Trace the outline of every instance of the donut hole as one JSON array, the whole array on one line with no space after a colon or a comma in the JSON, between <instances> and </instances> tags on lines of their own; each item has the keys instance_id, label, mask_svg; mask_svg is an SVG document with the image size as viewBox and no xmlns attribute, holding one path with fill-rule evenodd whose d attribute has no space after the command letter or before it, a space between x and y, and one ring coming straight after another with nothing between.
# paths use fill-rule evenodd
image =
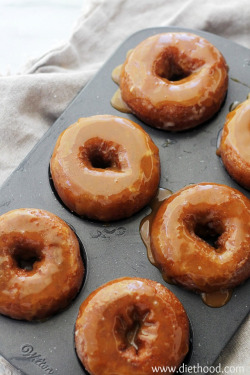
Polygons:
<instances>
[{"instance_id":1,"label":"donut hole","mask_svg":"<svg viewBox=\"0 0 250 375\"><path fill-rule=\"evenodd\" d=\"M224 230L223 226L221 222L217 220L213 221L209 220L199 220L199 219L195 222L194 229L194 234L212 247L216 249L220 248L219 247L219 239L222 234L223 234Z\"/></svg>"},{"instance_id":2,"label":"donut hole","mask_svg":"<svg viewBox=\"0 0 250 375\"><path fill-rule=\"evenodd\" d=\"M111 155L104 155L101 153L97 151L97 152L94 151L90 156L90 162L93 168L104 169L108 169L112 168L113 164L112 159L110 156Z\"/></svg>"},{"instance_id":3,"label":"donut hole","mask_svg":"<svg viewBox=\"0 0 250 375\"><path fill-rule=\"evenodd\" d=\"M127 167L128 165L126 158L126 153L122 146L111 141L107 141L97 137L94 138L90 139L79 149L79 158L81 162L89 168L94 169L98 169L105 170L109 169L116 170L121 170Z\"/></svg>"},{"instance_id":4,"label":"donut hole","mask_svg":"<svg viewBox=\"0 0 250 375\"><path fill-rule=\"evenodd\" d=\"M31 271L33 270L36 263L41 262L42 258L41 252L40 250L36 248L23 245L22 245L15 247L12 253L12 258L14 261L17 268L27 271Z\"/></svg>"},{"instance_id":5,"label":"donut hole","mask_svg":"<svg viewBox=\"0 0 250 375\"><path fill-rule=\"evenodd\" d=\"M155 66L155 74L160 77L169 81L173 82L180 81L190 76L194 72L198 69L204 64L203 60L196 59L192 59L187 55L176 48L172 47L166 50L157 60Z\"/></svg>"},{"instance_id":6,"label":"donut hole","mask_svg":"<svg viewBox=\"0 0 250 375\"><path fill-rule=\"evenodd\" d=\"M176 61L172 61L169 65L169 67L167 71L163 71L163 73L160 77L165 78L172 82L179 81L190 76L191 72L189 71L185 71Z\"/></svg>"},{"instance_id":7,"label":"donut hole","mask_svg":"<svg viewBox=\"0 0 250 375\"><path fill-rule=\"evenodd\" d=\"M135 306L128 309L126 313L121 315L117 316L116 320L115 329L114 331L117 337L118 349L122 352L133 349L133 352L137 355L144 345L143 341L140 338L140 333L142 328L145 324L145 321L149 313L149 310L142 310ZM148 322L147 325L151 325Z\"/></svg>"}]
</instances>

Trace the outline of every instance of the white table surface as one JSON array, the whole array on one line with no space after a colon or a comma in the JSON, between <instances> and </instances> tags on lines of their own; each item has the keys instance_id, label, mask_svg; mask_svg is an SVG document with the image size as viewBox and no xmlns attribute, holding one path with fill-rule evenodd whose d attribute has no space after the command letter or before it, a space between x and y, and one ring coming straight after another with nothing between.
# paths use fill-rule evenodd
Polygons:
<instances>
[{"instance_id":1,"label":"white table surface","mask_svg":"<svg viewBox=\"0 0 250 375\"><path fill-rule=\"evenodd\" d=\"M19 72L22 66L32 57L38 57L52 48L57 45L68 39L75 23L80 13L84 0L0 0L0 75L13 74Z\"/></svg>"}]
</instances>

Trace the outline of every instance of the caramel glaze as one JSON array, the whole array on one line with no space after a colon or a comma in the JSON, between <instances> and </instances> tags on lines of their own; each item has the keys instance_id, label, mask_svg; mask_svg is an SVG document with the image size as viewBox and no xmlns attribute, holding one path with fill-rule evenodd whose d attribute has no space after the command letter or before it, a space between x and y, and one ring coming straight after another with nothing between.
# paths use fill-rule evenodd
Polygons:
<instances>
[{"instance_id":1,"label":"caramel glaze","mask_svg":"<svg viewBox=\"0 0 250 375\"><path fill-rule=\"evenodd\" d=\"M175 295L162 285L154 281L140 278L131 278L127 277L111 281L91 293L81 306L75 326L75 341L77 353L86 370L92 375L109 375L113 374L132 375L152 375L152 366L179 366L184 359L189 349L189 324L187 316L182 305Z\"/></svg>"},{"instance_id":2,"label":"caramel glaze","mask_svg":"<svg viewBox=\"0 0 250 375\"><path fill-rule=\"evenodd\" d=\"M186 187L173 195L163 202L153 220L151 232L151 249L156 266L170 279L188 289L201 293L209 293L209 295L203 294L203 300L211 306L220 306L227 302L230 292L227 291L248 279L250 275L250 200L238 191L223 185L212 183L202 183ZM203 239L205 235L218 237L215 246L209 244ZM215 291L217 295L212 295Z\"/></svg>"},{"instance_id":3,"label":"caramel glaze","mask_svg":"<svg viewBox=\"0 0 250 375\"><path fill-rule=\"evenodd\" d=\"M155 35L143 41L130 53L122 67L120 82L120 86L123 99L135 115L146 123L154 127L172 131L179 131L197 126L209 119L219 110L225 97L228 85L228 68L222 54L208 41L196 35L189 33L179 32L181 33L168 33Z\"/></svg>"},{"instance_id":4,"label":"caramel glaze","mask_svg":"<svg viewBox=\"0 0 250 375\"><path fill-rule=\"evenodd\" d=\"M233 291L232 289L228 289L224 290L220 290L215 292L207 293L201 293L201 296L204 303L209 306L215 308L224 306L227 302L231 299Z\"/></svg>"},{"instance_id":5,"label":"caramel glaze","mask_svg":"<svg viewBox=\"0 0 250 375\"><path fill-rule=\"evenodd\" d=\"M152 255L150 239L151 233L151 228L154 217L159 208L163 201L169 197L172 193L171 191L167 189L159 188L159 189L156 195L149 204L149 205L151 209L151 213L144 218L143 219L140 224L140 234L143 242L147 250L147 253L149 261L154 265L155 265L155 263L153 255Z\"/></svg>"},{"instance_id":6,"label":"caramel glaze","mask_svg":"<svg viewBox=\"0 0 250 375\"><path fill-rule=\"evenodd\" d=\"M112 74L112 78L115 83L119 85L120 85L120 79L122 67L122 64L119 65L113 69Z\"/></svg>"},{"instance_id":7,"label":"caramel glaze","mask_svg":"<svg viewBox=\"0 0 250 375\"><path fill-rule=\"evenodd\" d=\"M131 109L129 108L122 98L120 87L115 93L112 98L111 101L111 105L116 109L121 112L126 113L132 113ZM112 78L115 83L119 85L120 85L120 81L122 66L122 64L119 64L112 72ZM131 53L134 50L132 49L127 52L126 57L128 57Z\"/></svg>"},{"instance_id":8,"label":"caramel glaze","mask_svg":"<svg viewBox=\"0 0 250 375\"><path fill-rule=\"evenodd\" d=\"M112 74L112 78L115 83L119 85L120 85L120 80L121 76L122 66L124 64L121 64L119 65L113 69ZM134 49L130 49L126 54L126 58L128 58L132 52L133 50Z\"/></svg>"},{"instance_id":9,"label":"caramel glaze","mask_svg":"<svg viewBox=\"0 0 250 375\"><path fill-rule=\"evenodd\" d=\"M142 208L153 198L157 191L160 175L159 151L147 133L137 124L129 120L109 115L104 115L80 119L64 131L58 139L51 160L51 173L54 185L60 197L67 207L78 214L94 219L104 221L116 220L128 217Z\"/></svg>"},{"instance_id":10,"label":"caramel glaze","mask_svg":"<svg viewBox=\"0 0 250 375\"><path fill-rule=\"evenodd\" d=\"M40 209L17 209L6 213L0 217L0 313L16 319L29 320L41 320L47 318L56 312L66 307L76 295L80 288L83 280L84 268L81 258L78 241L74 233L65 222L51 213ZM35 261L30 271L18 264L28 262L32 257Z\"/></svg>"},{"instance_id":11,"label":"caramel glaze","mask_svg":"<svg viewBox=\"0 0 250 375\"><path fill-rule=\"evenodd\" d=\"M111 100L111 105L116 109L121 112L126 113L132 113L130 109L127 105L122 98L121 93L120 87L114 94Z\"/></svg>"},{"instance_id":12,"label":"caramel glaze","mask_svg":"<svg viewBox=\"0 0 250 375\"><path fill-rule=\"evenodd\" d=\"M217 153L221 158L226 169L233 179L234 179L241 185L250 191L250 98L239 105L231 112L227 116L224 126L219 150Z\"/></svg>"}]
</instances>

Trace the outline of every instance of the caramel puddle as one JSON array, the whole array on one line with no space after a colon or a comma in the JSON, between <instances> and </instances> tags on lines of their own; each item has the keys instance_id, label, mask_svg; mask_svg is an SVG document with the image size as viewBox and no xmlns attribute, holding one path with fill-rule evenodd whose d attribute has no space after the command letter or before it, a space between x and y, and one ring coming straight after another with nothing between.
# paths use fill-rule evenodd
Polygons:
<instances>
[{"instance_id":1,"label":"caramel puddle","mask_svg":"<svg viewBox=\"0 0 250 375\"><path fill-rule=\"evenodd\" d=\"M143 242L147 250L147 255L150 262L155 266L156 266L152 252L151 248L150 239L151 226L154 218L160 206L165 199L170 198L168 197L172 195L172 193L169 189L159 188L159 189L155 197L150 203L149 205L151 209L151 213L144 218L142 220L140 224L140 234ZM168 282L166 279L168 279L168 278L164 276L164 280Z\"/></svg>"},{"instance_id":2,"label":"caramel puddle","mask_svg":"<svg viewBox=\"0 0 250 375\"><path fill-rule=\"evenodd\" d=\"M120 83L120 79L121 71L123 64L118 65L116 68L113 69L112 74L112 78L115 83L119 85Z\"/></svg>"},{"instance_id":3,"label":"caramel puddle","mask_svg":"<svg viewBox=\"0 0 250 375\"><path fill-rule=\"evenodd\" d=\"M120 77L123 64L121 64L119 65L113 69L112 74L112 78L115 83L119 85L120 83ZM134 49L130 49L130 51L129 49L126 55L126 58L128 58L131 53L133 50Z\"/></svg>"},{"instance_id":4,"label":"caramel puddle","mask_svg":"<svg viewBox=\"0 0 250 375\"><path fill-rule=\"evenodd\" d=\"M117 110L124 113L132 113L132 112L125 102L123 101L120 88L115 92L111 100L111 105ZM115 83L119 85L120 85L120 82L121 72L123 64L121 64L119 65L113 69L112 74L112 78ZM134 49L131 49L127 52L126 57L126 58L130 55L133 50Z\"/></svg>"},{"instance_id":5,"label":"caramel puddle","mask_svg":"<svg viewBox=\"0 0 250 375\"><path fill-rule=\"evenodd\" d=\"M228 289L230 290L215 291L217 292L207 293L201 293L201 297L203 302L208 306L216 308L224 306L231 298L233 291L234 290Z\"/></svg>"},{"instance_id":6,"label":"caramel puddle","mask_svg":"<svg viewBox=\"0 0 250 375\"><path fill-rule=\"evenodd\" d=\"M121 94L121 92L120 87L115 93L112 98L111 101L111 105L116 109L121 112L126 113L132 113L130 109L127 105L123 100Z\"/></svg>"}]
</instances>

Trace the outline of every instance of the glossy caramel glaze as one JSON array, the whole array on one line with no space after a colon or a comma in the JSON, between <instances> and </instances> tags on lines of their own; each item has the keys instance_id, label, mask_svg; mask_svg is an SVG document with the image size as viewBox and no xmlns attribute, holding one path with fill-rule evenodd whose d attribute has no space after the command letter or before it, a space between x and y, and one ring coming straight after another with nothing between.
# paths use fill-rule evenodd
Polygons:
<instances>
[{"instance_id":1,"label":"glossy caramel glaze","mask_svg":"<svg viewBox=\"0 0 250 375\"><path fill-rule=\"evenodd\" d=\"M231 112L227 115L222 134L221 142L218 153L221 157L224 165L231 177L237 181L241 185L250 191L250 98L239 105Z\"/></svg>"},{"instance_id":2,"label":"glossy caramel glaze","mask_svg":"<svg viewBox=\"0 0 250 375\"><path fill-rule=\"evenodd\" d=\"M153 222L151 232L151 249L157 267L174 282L194 291L208 293L220 290L230 289L246 280L250 275L250 200L238 191L226 186L213 183L202 183L189 186L174 194L163 203L157 213ZM214 245L206 241L208 237L214 237L216 241Z\"/></svg>"},{"instance_id":3,"label":"glossy caramel glaze","mask_svg":"<svg viewBox=\"0 0 250 375\"><path fill-rule=\"evenodd\" d=\"M132 113L130 109L124 101L121 96L121 91L122 90L118 89L117 90L114 94L111 100L111 105L116 109L121 112L126 113Z\"/></svg>"},{"instance_id":4,"label":"glossy caramel glaze","mask_svg":"<svg viewBox=\"0 0 250 375\"><path fill-rule=\"evenodd\" d=\"M66 307L76 295L80 288L83 280L84 268L80 254L78 241L74 233L65 222L51 213L40 209L17 209L6 213L0 216L0 313L16 319L29 320L39 320L47 318L56 312ZM35 260L32 269L28 270L20 264L27 262L31 259Z\"/></svg>"},{"instance_id":5,"label":"glossy caramel glaze","mask_svg":"<svg viewBox=\"0 0 250 375\"><path fill-rule=\"evenodd\" d=\"M208 293L204 293L206 292L201 293L201 297L204 303L209 306L215 308L224 306L231 298L233 293L233 289L224 289L213 292Z\"/></svg>"},{"instance_id":6,"label":"glossy caramel glaze","mask_svg":"<svg viewBox=\"0 0 250 375\"><path fill-rule=\"evenodd\" d=\"M159 189L156 195L150 203L149 205L151 209L151 213L144 218L142 220L140 224L140 234L143 242L147 250L147 255L150 262L154 265L155 265L153 255L152 257L151 244L151 234L150 236L151 231L151 227L154 217L156 213L163 201L169 197L172 193L169 189L160 188Z\"/></svg>"},{"instance_id":7,"label":"glossy caramel glaze","mask_svg":"<svg viewBox=\"0 0 250 375\"><path fill-rule=\"evenodd\" d=\"M121 278L109 282L90 294L81 306L75 326L75 341L77 353L86 370L92 375L111 375L115 374L124 375L152 375L152 366L180 366L189 350L189 324L187 316L182 305L175 295L162 285L154 281L140 278Z\"/></svg>"},{"instance_id":8,"label":"glossy caramel glaze","mask_svg":"<svg viewBox=\"0 0 250 375\"><path fill-rule=\"evenodd\" d=\"M109 115L104 115L80 119L61 134L57 141L51 161L51 173L55 188L62 200L69 209L80 215L103 221L110 221L128 217L142 208L153 198L157 191L160 175L160 166L158 149L149 136L140 126L129 120Z\"/></svg>"},{"instance_id":9,"label":"glossy caramel glaze","mask_svg":"<svg viewBox=\"0 0 250 375\"><path fill-rule=\"evenodd\" d=\"M220 109L228 87L228 68L222 54L208 41L196 35L189 33L174 33L157 34L143 41L130 53L122 67L120 86L123 99L135 115L149 125L171 131L179 131L197 126L210 118Z\"/></svg>"}]
</instances>

